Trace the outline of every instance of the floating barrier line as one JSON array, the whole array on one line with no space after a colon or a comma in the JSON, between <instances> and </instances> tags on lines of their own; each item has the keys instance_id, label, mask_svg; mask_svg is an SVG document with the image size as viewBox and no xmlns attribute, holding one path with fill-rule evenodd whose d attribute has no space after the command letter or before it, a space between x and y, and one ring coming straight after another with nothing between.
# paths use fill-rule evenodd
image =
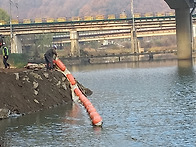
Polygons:
<instances>
[{"instance_id":1,"label":"floating barrier line","mask_svg":"<svg viewBox=\"0 0 196 147\"><path fill-rule=\"evenodd\" d=\"M102 119L98 112L96 110L92 103L88 100L88 99L82 92L79 88L78 89L77 83L73 76L66 67L61 61L60 59L57 59L53 61L58 67L59 69L68 80L70 83L72 94L72 98L74 102L76 102L80 101L83 105L88 113L91 119L93 125L96 126L102 126Z\"/></svg>"}]
</instances>

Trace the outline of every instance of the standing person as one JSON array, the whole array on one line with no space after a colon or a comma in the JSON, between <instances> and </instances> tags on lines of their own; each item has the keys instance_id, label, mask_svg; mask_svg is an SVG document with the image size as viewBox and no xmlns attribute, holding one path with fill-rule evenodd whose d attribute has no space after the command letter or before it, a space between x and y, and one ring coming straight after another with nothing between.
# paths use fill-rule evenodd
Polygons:
<instances>
[{"instance_id":1,"label":"standing person","mask_svg":"<svg viewBox=\"0 0 196 147\"><path fill-rule=\"evenodd\" d=\"M5 68L10 68L10 64L8 63L7 62L9 55L9 51L7 47L6 48L5 43L3 43L2 50L3 57L3 61Z\"/></svg>"},{"instance_id":2,"label":"standing person","mask_svg":"<svg viewBox=\"0 0 196 147\"><path fill-rule=\"evenodd\" d=\"M47 66L45 67L50 70L54 68L53 65L53 60L54 54L56 59L57 53L56 51L57 47L55 44L52 49L49 49L44 55Z\"/></svg>"}]
</instances>

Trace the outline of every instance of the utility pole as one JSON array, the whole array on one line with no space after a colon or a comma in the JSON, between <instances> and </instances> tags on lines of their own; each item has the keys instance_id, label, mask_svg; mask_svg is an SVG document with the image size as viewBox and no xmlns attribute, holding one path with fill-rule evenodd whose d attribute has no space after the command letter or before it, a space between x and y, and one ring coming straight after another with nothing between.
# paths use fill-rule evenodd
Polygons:
<instances>
[{"instance_id":1,"label":"utility pole","mask_svg":"<svg viewBox=\"0 0 196 147\"><path fill-rule=\"evenodd\" d=\"M17 18L19 22L19 13L18 9L19 5L18 7L18 3L19 2L15 3L15 5L17 9Z\"/></svg>"},{"instance_id":2,"label":"utility pole","mask_svg":"<svg viewBox=\"0 0 196 147\"><path fill-rule=\"evenodd\" d=\"M134 18L133 5L133 0L131 0L131 12L132 20L132 24L131 37L131 53L134 53L135 48L134 43L134 28L135 30L134 25Z\"/></svg>"},{"instance_id":3,"label":"utility pole","mask_svg":"<svg viewBox=\"0 0 196 147\"><path fill-rule=\"evenodd\" d=\"M13 32L13 28L12 19L13 15L12 17L12 12L13 6L12 8L13 4L15 6L17 10L16 15L18 16L16 16L19 22L18 9L18 3L14 3L13 0L9 0L10 10L9 9L10 13L9 11L10 15L10 37L11 49L11 53L15 53L18 52L17 49L17 43L16 39L17 39Z\"/></svg>"},{"instance_id":4,"label":"utility pole","mask_svg":"<svg viewBox=\"0 0 196 147\"><path fill-rule=\"evenodd\" d=\"M137 52L137 47L138 49L137 44L137 40L135 27L135 23L134 20L135 22L134 17L133 2L133 0L131 0L131 8L132 22L131 38L131 52L133 53Z\"/></svg>"},{"instance_id":5,"label":"utility pole","mask_svg":"<svg viewBox=\"0 0 196 147\"><path fill-rule=\"evenodd\" d=\"M10 6L10 33L11 41L13 37L12 26L12 2L13 1L9 0Z\"/></svg>"},{"instance_id":6,"label":"utility pole","mask_svg":"<svg viewBox=\"0 0 196 147\"><path fill-rule=\"evenodd\" d=\"M18 3L19 2L15 3L11 0L9 0L10 8L10 36L12 40L13 36L13 32L12 21L12 4L16 6L15 7L17 8L17 18L19 22L19 18L18 7Z\"/></svg>"}]
</instances>

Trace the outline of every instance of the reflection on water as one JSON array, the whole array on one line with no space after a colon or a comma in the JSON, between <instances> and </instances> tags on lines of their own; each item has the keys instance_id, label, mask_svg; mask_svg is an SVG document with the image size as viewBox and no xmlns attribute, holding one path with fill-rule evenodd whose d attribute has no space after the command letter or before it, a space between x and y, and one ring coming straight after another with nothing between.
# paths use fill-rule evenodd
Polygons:
<instances>
[{"instance_id":1,"label":"reflection on water","mask_svg":"<svg viewBox=\"0 0 196 147\"><path fill-rule=\"evenodd\" d=\"M84 108L81 104L71 104L42 112L17 118L13 118L0 121L0 134L1 140L0 144L6 146L80 146L85 147L89 146L102 147L110 147L129 146L133 147L172 146L182 146L191 147L196 146L196 89L196 74L195 76L196 69L195 62L189 62L185 61L179 62L172 60L171 61L157 62L124 63L116 64L92 65L67 67L77 79L85 86L91 89L94 93L89 98L103 119L103 127L92 127L89 117Z\"/></svg>"},{"instance_id":2,"label":"reflection on water","mask_svg":"<svg viewBox=\"0 0 196 147\"><path fill-rule=\"evenodd\" d=\"M166 67L171 66L175 66L179 63L178 62L177 60L166 60L164 61L159 61L153 62L155 61L145 62L135 62L123 63L107 64L97 64L91 65L87 64L89 65L72 66L68 66L68 69L72 72L83 71L100 70L107 69L111 69L115 70L113 69L126 68L154 68L163 66Z\"/></svg>"},{"instance_id":3,"label":"reflection on water","mask_svg":"<svg viewBox=\"0 0 196 147\"><path fill-rule=\"evenodd\" d=\"M196 97L195 92L196 88L195 79L196 78L195 73L195 69L192 62L190 61L180 61L178 64L178 69L176 75L175 81L173 83L173 87L170 92L171 92L171 96L170 103L172 104L175 111L174 115L175 119L172 120L175 127L173 127L172 131L178 133L178 136L175 137L177 143L180 145L185 144L182 146L195 146L196 144L196 139L195 141L196 136L195 131L196 130L194 126L195 126L196 122L195 115L196 117Z\"/></svg>"},{"instance_id":4,"label":"reflection on water","mask_svg":"<svg viewBox=\"0 0 196 147\"><path fill-rule=\"evenodd\" d=\"M22 117L18 117L2 120L0 123L0 135L1 139L0 141L0 145L5 146L10 146L15 145L22 146L29 145L24 142L24 139L33 143L34 142L40 137L41 141L43 139L42 137L46 136L55 135L55 133L63 133L63 128L61 127L65 124L69 125L73 125L82 123L84 122L79 119L82 117L81 108L78 104L66 103L68 104L55 108L54 108L29 115L26 115ZM31 135L31 138L25 138L29 135ZM19 142L15 141L15 139L19 140ZM52 129L50 128L54 129L49 131L48 129ZM12 138L15 136L17 138ZM19 144L22 143L23 145Z\"/></svg>"}]
</instances>

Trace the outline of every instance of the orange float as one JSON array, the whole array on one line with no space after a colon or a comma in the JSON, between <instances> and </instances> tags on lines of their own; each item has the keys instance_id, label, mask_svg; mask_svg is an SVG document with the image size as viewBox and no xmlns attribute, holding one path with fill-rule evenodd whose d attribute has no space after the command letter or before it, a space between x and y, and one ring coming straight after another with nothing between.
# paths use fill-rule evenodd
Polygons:
<instances>
[{"instance_id":1,"label":"orange float","mask_svg":"<svg viewBox=\"0 0 196 147\"><path fill-rule=\"evenodd\" d=\"M83 94L82 99L83 106L87 101L89 101Z\"/></svg>"},{"instance_id":2,"label":"orange float","mask_svg":"<svg viewBox=\"0 0 196 147\"><path fill-rule=\"evenodd\" d=\"M87 99L83 94L79 96L80 101L83 103L85 100L86 99Z\"/></svg>"},{"instance_id":3,"label":"orange float","mask_svg":"<svg viewBox=\"0 0 196 147\"><path fill-rule=\"evenodd\" d=\"M93 105L90 105L86 108L88 113L90 114L91 112L95 112L96 110Z\"/></svg>"},{"instance_id":4,"label":"orange float","mask_svg":"<svg viewBox=\"0 0 196 147\"><path fill-rule=\"evenodd\" d=\"M93 117L92 121L93 125L97 126L101 126L102 124L102 119L100 115L97 115Z\"/></svg>"},{"instance_id":5,"label":"orange float","mask_svg":"<svg viewBox=\"0 0 196 147\"><path fill-rule=\"evenodd\" d=\"M89 114L91 119L92 119L97 116L100 115L95 111L93 112L92 112Z\"/></svg>"},{"instance_id":6,"label":"orange float","mask_svg":"<svg viewBox=\"0 0 196 147\"><path fill-rule=\"evenodd\" d=\"M87 108L87 106L92 105L92 103L87 99L84 103L85 108Z\"/></svg>"},{"instance_id":7,"label":"orange float","mask_svg":"<svg viewBox=\"0 0 196 147\"><path fill-rule=\"evenodd\" d=\"M87 104L89 104L89 100L87 98L82 101L82 102L86 109Z\"/></svg>"},{"instance_id":8,"label":"orange float","mask_svg":"<svg viewBox=\"0 0 196 147\"><path fill-rule=\"evenodd\" d=\"M71 84L74 85L76 84L76 82L73 76L71 75L73 74L67 74L67 77Z\"/></svg>"},{"instance_id":9,"label":"orange float","mask_svg":"<svg viewBox=\"0 0 196 147\"><path fill-rule=\"evenodd\" d=\"M92 103L86 107L87 111L92 108L94 108L93 104Z\"/></svg>"},{"instance_id":10,"label":"orange float","mask_svg":"<svg viewBox=\"0 0 196 147\"><path fill-rule=\"evenodd\" d=\"M54 63L58 66L61 71L65 71L66 67L65 66L61 61L60 59L55 59L57 60L53 60L53 64Z\"/></svg>"},{"instance_id":11,"label":"orange float","mask_svg":"<svg viewBox=\"0 0 196 147\"><path fill-rule=\"evenodd\" d=\"M77 96L83 95L82 94L82 93L79 88L75 88L74 91Z\"/></svg>"}]
</instances>

